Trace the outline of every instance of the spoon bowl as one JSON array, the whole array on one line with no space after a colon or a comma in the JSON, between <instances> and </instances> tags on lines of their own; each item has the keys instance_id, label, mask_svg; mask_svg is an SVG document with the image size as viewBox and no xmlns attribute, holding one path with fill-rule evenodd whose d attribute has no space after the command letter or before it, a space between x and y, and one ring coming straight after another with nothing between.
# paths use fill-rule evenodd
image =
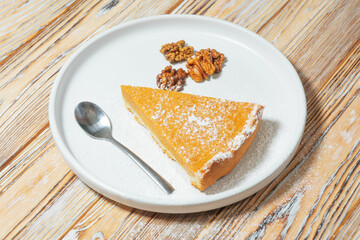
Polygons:
<instances>
[{"instance_id":1,"label":"spoon bowl","mask_svg":"<svg viewBox=\"0 0 360 240\"><path fill-rule=\"evenodd\" d=\"M104 111L99 107L93 103L89 102L80 102L75 109L75 116L77 121L84 131L88 133L91 136L95 138L106 139L112 138L111 134L112 130L112 126L110 120Z\"/></svg>"},{"instance_id":2,"label":"spoon bowl","mask_svg":"<svg viewBox=\"0 0 360 240\"><path fill-rule=\"evenodd\" d=\"M112 127L111 122L109 118L106 114L100 107L93 103L89 102L80 102L76 107L74 112L76 120L82 129L92 137L98 139L107 140L111 142L123 151L155 182L165 193L169 194L173 192L174 188L154 170L141 159L134 153L122 144L116 140L112 136Z\"/></svg>"}]
</instances>

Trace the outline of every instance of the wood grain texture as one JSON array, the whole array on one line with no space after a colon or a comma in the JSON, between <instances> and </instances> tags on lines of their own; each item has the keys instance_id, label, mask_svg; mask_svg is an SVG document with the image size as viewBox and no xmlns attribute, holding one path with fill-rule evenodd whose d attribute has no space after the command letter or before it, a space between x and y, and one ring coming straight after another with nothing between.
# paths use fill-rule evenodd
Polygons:
<instances>
[{"instance_id":1,"label":"wood grain texture","mask_svg":"<svg viewBox=\"0 0 360 240\"><path fill-rule=\"evenodd\" d=\"M151 0L119 0L93 1L64 0L14 1L4 0L0 4L0 239L262 239L360 239L360 95L360 2L349 0L340 1L312 0L267 0L202 0L198 1L188 0L169 1ZM254 195L235 204L216 210L200 213L175 215L154 213L138 210L116 203L98 194L86 186L69 170L53 142L47 116L49 95L54 80L59 70L74 51L94 36L112 27L133 19L160 14L196 14L224 19L252 30L271 42L286 55L298 71L306 92L308 113L305 132L297 154L283 173L270 184Z\"/></svg>"}]
</instances>

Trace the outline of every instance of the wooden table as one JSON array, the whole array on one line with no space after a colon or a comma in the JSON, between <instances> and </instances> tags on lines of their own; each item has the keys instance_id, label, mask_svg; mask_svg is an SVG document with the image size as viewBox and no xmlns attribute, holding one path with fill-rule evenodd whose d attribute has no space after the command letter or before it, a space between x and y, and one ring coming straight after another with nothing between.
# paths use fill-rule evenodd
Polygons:
<instances>
[{"instance_id":1,"label":"wooden table","mask_svg":"<svg viewBox=\"0 0 360 240\"><path fill-rule=\"evenodd\" d=\"M292 239L353 239L360 238L360 79L360 0L289 0L285 1L277 0L211 0L196 1L192 0L164 1L158 0L109 0L99 1L61 0L57 1L47 0L1 0L0 6L0 239L160 239L277 239L281 238ZM48 115L48 101L51 88L58 71L75 51L85 42L107 29L133 19L160 14L199 14L224 19L252 30L271 42L287 56L299 73L306 93L308 112L305 132L297 154L283 173L261 191L238 203L219 209L201 213L179 215L154 213L134 209L114 202L101 196L82 183L66 165L54 143L49 126Z\"/></svg>"}]
</instances>

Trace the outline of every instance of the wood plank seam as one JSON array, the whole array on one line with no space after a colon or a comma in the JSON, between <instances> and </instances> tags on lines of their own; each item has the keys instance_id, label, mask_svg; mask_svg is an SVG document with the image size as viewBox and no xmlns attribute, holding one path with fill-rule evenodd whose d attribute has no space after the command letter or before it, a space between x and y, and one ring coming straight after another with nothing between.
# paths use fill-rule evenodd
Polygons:
<instances>
[{"instance_id":1,"label":"wood plank seam","mask_svg":"<svg viewBox=\"0 0 360 240\"><path fill-rule=\"evenodd\" d=\"M3 150L0 154L0 166L6 162L7 162L9 158L13 159L16 155L9 153L11 155L6 155L8 154L7 151L5 151L11 142L9 141L7 142L0 142L0 149L4 149ZM14 133L16 133L20 131L20 129L16 128L14 130L14 126L12 127L11 127L1 133L0 132L0 137L5 138L5 136L7 136L9 132L12 132L10 136L14 136ZM37 137L40 133L46 129L46 123L45 126L39 129L38 131L34 132L34 133L36 136ZM29 141L25 142L23 142L22 145L26 145L26 147L28 143L29 145ZM47 105L46 101L43 102L46 106L42 105L42 107L47 107ZM33 109L34 111L34 106L31 106L30 104L30 109ZM19 149L24 149L24 147L20 146ZM17 113L14 110L13 114ZM43 113L41 114L47 114L47 112ZM22 102L23 105L26 102ZM24 124L26 124L26 122L21 123ZM49 85L48 87L44 90L48 89ZM26 117L26 115L22 115L25 117ZM30 139L34 139L32 138L30 137ZM20 151L16 151L17 153ZM9 120L11 119L10 117Z\"/></svg>"},{"instance_id":2,"label":"wood plank seam","mask_svg":"<svg viewBox=\"0 0 360 240\"><path fill-rule=\"evenodd\" d=\"M137 221L141 220L143 218L147 218L145 217L150 216L148 221L147 222L154 220L154 219L157 214L158 213L153 212L143 211L138 209L134 209L134 215L133 213L130 217L132 218L127 218L127 222L129 220L131 221L128 223L130 226L134 226L135 225L134 222ZM120 239L121 239L125 237L124 235L126 235L131 229L132 228L128 228L124 230L126 231L121 231L119 236L116 237ZM121 229L122 228L118 228L118 232L114 232L114 234L109 238L112 239ZM142 212L140 219L138 219L138 213ZM126 223L126 221L122 221L125 223ZM144 227L143 225L142 230Z\"/></svg>"},{"instance_id":3,"label":"wood plank seam","mask_svg":"<svg viewBox=\"0 0 360 240\"><path fill-rule=\"evenodd\" d=\"M102 7L100 11L98 13L98 17L99 15L103 15L105 14L113 8L119 3L119 0L111 0L111 1L106 4L106 5Z\"/></svg>"},{"instance_id":4,"label":"wood plank seam","mask_svg":"<svg viewBox=\"0 0 360 240\"><path fill-rule=\"evenodd\" d=\"M315 238L316 238L324 224L325 220L333 207L334 207L335 201L337 200L344 189L344 186L348 183L349 179L351 176L355 171L358 166L360 166L360 161L356 160L358 159L360 152L360 148L350 162L356 162L355 166L351 169L349 173L346 173L346 170L350 167L350 163L343 172L339 177L339 178L335 184L334 189L339 183L340 185L340 181L345 174L347 174L345 180L337 193L335 198L325 213L322 219L314 237ZM360 137L350 151L347 158L341 163L341 167L347 162L348 162L350 158L353 154L356 148L358 148L360 143ZM326 227L319 237L321 240L323 236L324 231L325 233ZM360 170L356 172L356 176L358 176L360 172ZM321 207L321 208L325 207L325 201ZM315 220L313 220L312 224L314 224ZM341 168L340 167L336 170L336 171ZM319 214L318 212L317 216L318 218ZM351 188L348 188L348 192L349 190ZM353 183L354 182L350 183L352 185Z\"/></svg>"},{"instance_id":5,"label":"wood plank seam","mask_svg":"<svg viewBox=\"0 0 360 240\"><path fill-rule=\"evenodd\" d=\"M328 14L328 18L334 21L335 16L334 13L339 7L340 9L340 4L339 5L334 7L334 10L329 13L331 14ZM319 76L316 77L322 79L323 78L327 72L325 70L321 72ZM302 83L304 84L304 88L306 89L310 83L309 80L312 78L308 78L306 82ZM319 25L320 27L321 28L317 30L320 31L323 29L324 29L324 31L326 26L323 25ZM322 43L323 44L327 44L324 41L326 40L324 39ZM325 21L325 19L322 19L320 23ZM317 51L319 49L313 49L313 51ZM323 52L324 55L327 53ZM354 43L353 46L355 45ZM343 2L339 2L341 3ZM324 51L323 49L322 51ZM350 49L351 51L351 48Z\"/></svg>"},{"instance_id":6,"label":"wood plank seam","mask_svg":"<svg viewBox=\"0 0 360 240\"><path fill-rule=\"evenodd\" d=\"M9 53L7 57L0 61L0 66L1 66L5 67L3 68L0 67L1 72L7 69L7 67L11 65L15 60L20 59L19 56L20 55L27 51L33 46L42 38L47 36L49 32L54 29L57 25L57 24L61 24L63 23L62 19L65 19L68 15L72 13L71 11L68 11L68 9L72 9L73 6L75 10L78 5L77 4L81 2L79 1L74 1L70 6L66 7L66 10L64 10L64 14L59 14L59 18L55 17L48 23L47 27L41 28L27 41L19 46L20 49L12 49L10 53Z\"/></svg>"},{"instance_id":7,"label":"wood plank seam","mask_svg":"<svg viewBox=\"0 0 360 240\"><path fill-rule=\"evenodd\" d=\"M326 189L328 188L335 178L336 176L343 167L348 168L349 166L344 164L348 163L348 162L354 151L359 145L358 141L353 147L350 152L346 158L340 165L332 174L321 190L318 198L317 199L316 205L321 202L321 200L321 199L325 193ZM335 186L330 187L334 188L338 185L345 173L345 171L343 171L338 179L335 183ZM324 201L322 201L323 202L322 206L319 206L320 209L323 209L328 200L330 196L329 194L328 196L326 196ZM318 212L313 220L309 225L313 225L317 220L320 215L320 212ZM353 157L352 161L358 156L359 152L358 152L354 158ZM306 235L305 237L306 239L310 236ZM315 207L313 207L312 210L315 210ZM321 222L319 227L320 229L321 227ZM332 208L332 205L329 207ZM340 193L342 190L341 188ZM314 239L316 236L315 234ZM308 234L310 234L309 231Z\"/></svg>"},{"instance_id":8,"label":"wood plank seam","mask_svg":"<svg viewBox=\"0 0 360 240\"><path fill-rule=\"evenodd\" d=\"M220 213L224 211L222 210L226 207L222 208L219 208L214 210L214 212L211 216L208 221L208 223L210 223L215 220L215 218L219 215L217 214L222 214ZM194 237L194 239L197 239L200 232L206 227L204 223L201 229L199 229L199 230Z\"/></svg>"},{"instance_id":9,"label":"wood plank seam","mask_svg":"<svg viewBox=\"0 0 360 240\"><path fill-rule=\"evenodd\" d=\"M41 139L43 140L41 147L37 148L29 153L29 150L24 152L23 154L18 157L21 158L18 163L13 166L1 175L0 180L0 196L3 191L5 191L2 184L1 183L2 181L6 181L6 177L10 178L14 176L10 174L10 173L27 164L31 164L31 163L36 160L31 161L30 159L32 158L43 156L40 154L43 154L47 152L52 149L55 146L52 142L52 137L48 134L45 139ZM18 173L18 175L16 175L16 178L20 176L23 173ZM0 173L2 173L2 170L7 167L3 165L3 169L0 170ZM40 141L36 142L40 144ZM28 158L29 160L30 161L26 161Z\"/></svg>"},{"instance_id":10,"label":"wood plank seam","mask_svg":"<svg viewBox=\"0 0 360 240\"><path fill-rule=\"evenodd\" d=\"M349 102L347 102L344 108L342 108L340 112L329 125L310 150L292 171L293 173L296 168L300 168L304 163L320 144L325 136L331 128L340 117L347 108L354 100L358 95L359 94L359 90L357 90L355 94L352 97ZM310 211L310 212L307 217L303 222L301 226L297 236L296 239L300 239L299 238L301 235L306 223L310 216L312 216L313 213L319 203L320 200L318 200L314 205ZM328 186L324 185L323 187L324 189ZM289 175L291 174L290 172Z\"/></svg>"},{"instance_id":11,"label":"wood plank seam","mask_svg":"<svg viewBox=\"0 0 360 240\"><path fill-rule=\"evenodd\" d=\"M23 90L20 94L8 107L4 109L2 113L0 113L0 117L14 104L15 104L18 99L24 94L26 89L27 89L43 76L47 71L48 70L54 65L62 59L75 48L80 46L86 42L87 41L85 41L76 45L70 49L64 52L59 56L54 59L50 64L48 64L47 68L38 75L37 76L28 86L28 87ZM77 25L84 17L77 22L73 25L73 27ZM69 29L63 36L67 35L72 29ZM53 45L62 38L61 36L59 39L57 39ZM43 52L44 55L51 46L47 49L47 50ZM56 74L59 70L57 70L52 76ZM94 8L96 5L92 7ZM99 3L98 1L97 5ZM71 20L70 18L69 22Z\"/></svg>"},{"instance_id":12,"label":"wood plank seam","mask_svg":"<svg viewBox=\"0 0 360 240\"><path fill-rule=\"evenodd\" d=\"M51 207L52 204L62 195L64 191L66 191L67 186L71 184L72 182L76 180L76 177L74 173L70 170L69 170L53 187L48 193L48 194L43 197L42 200L39 201L37 205L35 205L33 209L31 209L29 213L20 221L14 226L12 230L9 231L7 235L5 235L4 239L6 239L22 221L26 220L26 219L40 204L56 187L60 184L62 180L68 176L72 175L69 181L65 182L64 184L59 191L54 194L50 199L47 204L46 204L37 212L33 218L29 220L27 224L15 234L14 238L18 236L18 234L22 232L25 228L38 218L38 216L45 212L47 208Z\"/></svg>"},{"instance_id":13,"label":"wood plank seam","mask_svg":"<svg viewBox=\"0 0 360 240\"><path fill-rule=\"evenodd\" d=\"M169 8L165 13L166 14L170 14L174 13L174 12L180 5L184 3L184 0L179 0Z\"/></svg>"},{"instance_id":14,"label":"wood plank seam","mask_svg":"<svg viewBox=\"0 0 360 240\"><path fill-rule=\"evenodd\" d=\"M349 213L352 213L352 211L347 208L349 207L345 207L340 210L339 216L337 216L335 222L340 222L340 225L343 221L347 220L346 216ZM348 199L347 200L344 204L346 206L350 206L348 205L351 199L360 192L360 186L358 183L355 187L354 191L352 193L348 193L350 192L350 188L346 191L346 195L350 194ZM335 213L339 210L339 206L338 206L330 218L331 219L335 219ZM330 225L326 225L325 229L324 229L322 235L321 233L320 239L321 239L323 235L329 226ZM333 227L334 226L332 226L327 235L325 238L328 239ZM356 174L355 178L358 179L360 171L359 170ZM360 198L355 205L356 206L358 206L360 202ZM352 187L354 184L354 182L352 182L351 185ZM344 216L340 218L341 215L345 215L345 216ZM346 214L343 212L346 211ZM341 201L341 202L342 203L344 200ZM356 161L359 162L359 160ZM358 163L357 166L359 165Z\"/></svg>"},{"instance_id":15,"label":"wood plank seam","mask_svg":"<svg viewBox=\"0 0 360 240\"><path fill-rule=\"evenodd\" d=\"M306 27L310 28L311 25L319 25L323 23L324 21L324 19L320 17L318 22L316 21L317 19L318 14L319 14L323 11L329 10L330 6L327 6L326 10L324 9L326 6L326 4L324 4L310 19L310 21L306 22L304 26L301 28L300 28L299 32L301 32L306 29ZM301 39L305 40L306 36L303 38L297 34L298 35L295 35L280 49L282 52L286 50L285 49L289 48L288 52L296 51L295 50L294 48L299 45L300 45L299 41L303 40ZM293 43L292 43L296 37L300 37ZM311 21L315 20L314 21L314 22ZM292 46L289 45L292 44Z\"/></svg>"},{"instance_id":16,"label":"wood plank seam","mask_svg":"<svg viewBox=\"0 0 360 240\"><path fill-rule=\"evenodd\" d=\"M51 9L51 7L56 5L57 4L53 2L48 0L47 3L51 4L42 10L40 8L46 5L46 3L43 3L41 7L37 8L36 6L32 5L34 9L33 12L34 12L38 9L40 9L40 11L36 13L36 17L34 18L30 18L21 23L19 26L14 26L10 29L17 28L18 28L18 30L22 31L22 36L19 38L11 39L15 37L13 36L15 35L10 35L11 31L11 30L7 32L3 32L0 36L8 35L7 37L1 38L0 42L1 42L5 43L1 46L5 49L10 49L1 54L0 56L2 56L0 60L3 60L6 56L6 54L8 54L13 51L17 49L16 47L14 48L10 45L15 45L16 42L25 40L25 36L28 35L33 36L35 35L30 33L34 32L38 32L36 31L43 28L41 27L36 29L34 28L36 24L35 23L38 17L46 14L50 10L54 10L55 15L59 12L64 8L70 4L68 3L64 5L58 9ZM7 25L8 28L12 25ZM74 0L70 1L73 2ZM22 45L26 43L21 44ZM10 19L5 19L8 20Z\"/></svg>"},{"instance_id":17,"label":"wood plank seam","mask_svg":"<svg viewBox=\"0 0 360 240\"><path fill-rule=\"evenodd\" d=\"M332 93L331 91L324 91L325 89L329 89L335 84L339 82L342 75L344 75L343 71L343 67L346 65L351 64L348 68L344 69L344 70L348 72L352 70L352 68L358 65L358 56L360 56L360 38L359 41L355 43L351 50L348 53L344 59L339 63L339 67L335 70L329 79L330 83L331 84L324 84L322 88L320 88L316 94L317 95L321 98L329 99ZM309 100L309 102L308 106L310 107L313 102L316 101L316 98L313 98ZM327 98L323 97L325 96L330 96Z\"/></svg>"},{"instance_id":18,"label":"wood plank seam","mask_svg":"<svg viewBox=\"0 0 360 240\"><path fill-rule=\"evenodd\" d=\"M8 121L10 122L15 120L15 119L25 115L22 111L17 112L22 106L24 109L28 108L27 112L36 110L36 106L32 106L35 102L37 100L40 102L39 100L43 100L46 106L48 101L48 100L53 82L47 83L49 79L50 79L57 73L55 73L52 75L47 79L41 83L40 82L39 86L32 90L18 106L14 108L12 112L8 115L6 119L0 126L0 128L6 129L6 122ZM14 100L12 104L11 105L15 104L24 94L25 92L26 91L30 89L32 85L28 85ZM34 96L32 95L40 89L42 89L42 91L36 95ZM6 134L5 131L1 133L0 132L0 136ZM27 101L31 98L33 98L29 101ZM7 126L11 125L9 123ZM39 98L41 99L36 99Z\"/></svg>"},{"instance_id":19,"label":"wood plank seam","mask_svg":"<svg viewBox=\"0 0 360 240\"><path fill-rule=\"evenodd\" d=\"M101 16L107 14L110 10L115 7L118 3L114 4L116 3L111 4L112 2L116 2L118 0L113 0L110 2L99 10L97 14L97 16ZM129 1L127 4L118 14L123 12L128 6L134 2L135 1ZM108 5L109 3L109 6L106 6ZM111 5L111 8L110 7Z\"/></svg>"},{"instance_id":20,"label":"wood plank seam","mask_svg":"<svg viewBox=\"0 0 360 240\"><path fill-rule=\"evenodd\" d=\"M232 218L233 214L235 214L240 211L234 211L233 209L239 208L244 204L234 203L235 204L218 209L216 209L216 214L214 214L213 218L209 219L209 223L216 218L220 219L213 225L220 225L219 221L223 223L228 221L228 220ZM217 237L217 233L215 236L210 233L210 231L201 238L203 239L210 239L210 237ZM244 199L246 200L241 201L241 203L244 201L250 201L251 198ZM200 232L197 234L198 235Z\"/></svg>"},{"instance_id":21,"label":"wood plank seam","mask_svg":"<svg viewBox=\"0 0 360 240\"><path fill-rule=\"evenodd\" d=\"M114 237L115 235L119 230L126 222L135 212L135 209L132 209L131 211L124 219L119 225L114 232L110 237L109 239L112 239L113 235Z\"/></svg>"},{"instance_id":22,"label":"wood plank seam","mask_svg":"<svg viewBox=\"0 0 360 240\"><path fill-rule=\"evenodd\" d=\"M342 65L341 64L336 72L331 76L327 82L328 84L324 84L322 88L321 87L315 96L312 99L308 100L308 113L306 123L306 127L304 132L303 139L299 147L299 149L303 147L303 145L308 139L316 129L314 129L313 122L315 126L318 122L313 120L324 114L317 109L316 110L316 106L320 104L323 106L330 104L330 107L334 105L333 101L338 91L333 90L330 88L336 85L338 89L341 89L346 83L351 82L352 78L350 78L346 81L342 81L349 71L351 71L351 66L360 66L358 57L352 58L349 54L349 59L345 60ZM359 52L356 56L360 56L360 40L359 44L354 47L353 52ZM351 65L343 72L342 68L349 63ZM352 87L356 83L357 79L352 82ZM325 99L325 102L319 102L319 99ZM331 114L332 111L328 111L327 116Z\"/></svg>"},{"instance_id":23,"label":"wood plank seam","mask_svg":"<svg viewBox=\"0 0 360 240\"><path fill-rule=\"evenodd\" d=\"M352 226L347 226L347 228L351 228L349 230L355 233L352 234L356 234L357 231L357 236L352 238L349 237L348 239L359 239L360 232L358 226L359 226L360 212L359 205L360 203L359 196L358 196L360 192L360 185L357 185L356 189L351 195L351 197L356 194L358 200L350 210L348 208L346 214L340 219L340 223L339 226L331 236L328 235L329 239L335 239L336 236L339 240L341 238L339 237L336 231L340 231L345 232L347 231L346 226L343 227L343 225L347 222L343 222L347 220L352 216L350 215L356 215L355 218L358 222L356 223ZM343 209L342 212L343 214Z\"/></svg>"},{"instance_id":24,"label":"wood plank seam","mask_svg":"<svg viewBox=\"0 0 360 240\"><path fill-rule=\"evenodd\" d=\"M333 234L330 238L331 239L335 239L335 238L338 234L340 232L344 230L343 227L344 222L343 219L345 219L345 220L351 217L351 216L358 207L360 204L360 200L359 198L355 204L354 204L352 208L348 210L345 216L341 219L340 223L336 229L335 230ZM357 190L355 193L355 191L351 194L354 195L356 193L359 193L360 189L360 185L356 186ZM358 215L360 216L360 211L359 211ZM358 238L353 238L356 239ZM360 210L360 208L358 209Z\"/></svg>"},{"instance_id":25,"label":"wood plank seam","mask_svg":"<svg viewBox=\"0 0 360 240\"><path fill-rule=\"evenodd\" d=\"M275 13L275 14L272 15L265 23L261 25L261 27L256 30L256 33L260 34L270 23L271 22L277 17L278 17L283 10L287 7L291 0L287 0Z\"/></svg>"},{"instance_id":26,"label":"wood plank seam","mask_svg":"<svg viewBox=\"0 0 360 240\"><path fill-rule=\"evenodd\" d=\"M14 179L1 189L0 194L0 196L12 185L23 175L26 171L27 170L35 163L37 158L34 158L25 168L25 169L18 174ZM39 153L38 157L42 157L42 156L50 151L54 146L54 144L49 145L51 146L45 147L44 151Z\"/></svg>"},{"instance_id":27,"label":"wood plank seam","mask_svg":"<svg viewBox=\"0 0 360 240\"><path fill-rule=\"evenodd\" d=\"M73 11L66 12L65 16L62 16L62 19L66 19L66 17L70 17L72 13L74 15L68 20L64 22L59 19L54 19L49 23L47 25L48 31L38 37L33 45L29 46L25 52L29 52L27 56L23 56L25 59L39 50L40 47L44 46L45 43L56 35L58 31L51 33L51 31L57 28L61 28L65 26L71 22L77 15L76 13L83 11L87 5L82 8L73 10L78 10L78 12L71 12ZM0 90L15 80L19 78L24 71L40 58L45 55L48 51L71 32L74 26L75 26L80 22L78 21L73 24L71 28L68 29L63 35L58 37L52 44L39 55L31 61L15 76L9 80L4 84L0 86ZM18 63L11 69L10 68L9 73L21 64L25 60L23 60ZM60 56L64 55L64 53L58 55L55 59L59 59ZM86 13L81 19L87 17ZM38 43L42 38L43 40L39 45ZM30 51L31 47L35 47L35 48ZM78 44L80 45L84 43L83 42ZM50 62L57 62L54 60ZM66 51L74 50L72 49ZM8 75L6 74L4 77ZM93 6L94 7L97 5Z\"/></svg>"},{"instance_id":28,"label":"wood plank seam","mask_svg":"<svg viewBox=\"0 0 360 240\"><path fill-rule=\"evenodd\" d=\"M260 196L255 194L255 195L252 196L240 201L240 205L239 203L235 203L230 206L226 207L227 208L225 212L224 209L220 209L225 213L221 216L221 222L223 222L223 224L227 224L232 225L235 221L239 215L240 212L243 211L247 211L249 208L249 203L253 201L255 202ZM207 239L211 239L209 238L212 237L211 233L209 233ZM240 226L245 226L243 225L247 222L245 221L244 220ZM217 235L214 236L217 237ZM230 220L230 224L229 222Z\"/></svg>"},{"instance_id":29,"label":"wood plank seam","mask_svg":"<svg viewBox=\"0 0 360 240\"><path fill-rule=\"evenodd\" d=\"M18 164L10 168L6 169L8 167L4 165L0 167L0 184L9 173L15 170L16 170L17 166L26 159L34 153L40 150L38 148L30 152L31 148L26 150L18 157L21 158L21 159ZM39 143L42 141L43 141L44 145L49 143L50 141L50 137L51 139L50 132L46 133L46 129L43 133L39 134L39 137L41 137L41 139L35 142L34 145L38 144L43 145ZM45 136L40 136L43 135ZM47 138L49 139L44 139Z\"/></svg>"},{"instance_id":30,"label":"wood plank seam","mask_svg":"<svg viewBox=\"0 0 360 240\"><path fill-rule=\"evenodd\" d=\"M209 1L205 3L200 7L198 11L193 14L199 15L203 15L207 13L206 12L216 3L216 0L211 0L213 1Z\"/></svg>"},{"instance_id":31,"label":"wood plank seam","mask_svg":"<svg viewBox=\"0 0 360 240\"><path fill-rule=\"evenodd\" d=\"M338 107L338 106L342 101L345 97L345 93L348 93L357 82L359 80L353 77L349 77L347 80L339 81L340 83L337 87L337 91L332 92L334 93L329 97L325 98L325 102L321 103L321 102L312 105L320 105L324 108L323 109L327 108L327 112L325 113L314 108L313 114L308 117L306 123L307 121L306 129L304 133L303 139L301 145L300 143L300 148L302 148L303 144L309 139L311 138L312 134L318 130L321 126L321 122L317 121L316 120L316 124L313 124L317 118L321 117L324 121L327 117L331 115L332 111ZM353 76L359 73L357 72L356 72L352 74ZM340 91L344 91L343 95ZM360 64L360 61L356 62Z\"/></svg>"},{"instance_id":32,"label":"wood plank seam","mask_svg":"<svg viewBox=\"0 0 360 240\"><path fill-rule=\"evenodd\" d=\"M53 187L46 196L43 197L44 200L58 185L61 181L63 179L68 175L72 177L66 182L64 184L51 198L48 203L43 206L35 215L22 229L17 232L13 238L15 238L29 225L34 221L54 203L66 190L67 187L74 182L77 178L73 172L69 170ZM40 205L41 201L39 201L39 203L25 216L27 216L35 209ZM19 225L21 221L5 236L5 237L11 234L14 229L15 229L17 225ZM24 216L23 220L27 218L25 217Z\"/></svg>"}]
</instances>

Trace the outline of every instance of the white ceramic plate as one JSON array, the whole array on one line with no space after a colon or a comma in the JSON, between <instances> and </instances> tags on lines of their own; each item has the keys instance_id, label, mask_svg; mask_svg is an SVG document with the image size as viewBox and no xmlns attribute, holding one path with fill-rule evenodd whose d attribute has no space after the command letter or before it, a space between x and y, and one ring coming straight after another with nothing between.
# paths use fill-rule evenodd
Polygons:
<instances>
[{"instance_id":1,"label":"white ceramic plate","mask_svg":"<svg viewBox=\"0 0 360 240\"><path fill-rule=\"evenodd\" d=\"M169 15L146 18L122 24L93 39L82 46L63 67L58 75L52 90L49 108L50 125L57 147L70 167L82 181L100 193L118 202L137 208L153 211L172 213L182 213L204 211L231 204L251 195L271 182L287 165L295 152L303 132L306 115L306 103L303 87L297 74L290 62L274 47L258 35L231 23L207 17L176 15ZM188 78L183 92L234 100L255 102L264 105L265 109L261 126L253 144L236 168L228 175L219 180L204 192L199 191L191 186L184 170L162 152L145 128L140 126L124 106L119 85L136 85L156 88L156 76L168 63L159 51L162 44L178 41L183 39L197 50L205 48L213 48L225 54L227 60L221 74L199 84ZM171 196L165 194L127 157L118 149L106 141L97 140L90 137L79 127L74 118L74 108L80 101L93 101L105 110L112 120L114 137L136 153L173 185L176 190ZM174 67L185 67L183 62Z\"/></svg>"}]
</instances>

